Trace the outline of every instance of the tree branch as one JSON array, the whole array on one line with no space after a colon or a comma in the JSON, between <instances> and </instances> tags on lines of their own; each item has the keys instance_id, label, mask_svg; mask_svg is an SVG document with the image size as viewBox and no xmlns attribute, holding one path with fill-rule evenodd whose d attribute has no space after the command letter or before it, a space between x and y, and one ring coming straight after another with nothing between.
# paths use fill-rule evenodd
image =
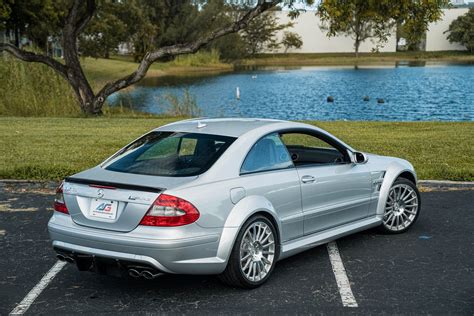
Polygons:
<instances>
[{"instance_id":1,"label":"tree branch","mask_svg":"<svg viewBox=\"0 0 474 316\"><path fill-rule=\"evenodd\" d=\"M20 49L13 45L8 43L0 43L0 52L4 51L9 53L17 58L27 62L35 62L42 63L49 66L59 73L62 76L67 79L67 67L54 59L48 56L38 54Z\"/></svg>"},{"instance_id":2,"label":"tree branch","mask_svg":"<svg viewBox=\"0 0 474 316\"><path fill-rule=\"evenodd\" d=\"M261 1L256 7L249 11L237 21L226 27L217 30L202 38L190 43L174 45L160 48L152 52L147 52L141 62L136 71L129 75L115 81L106 84L97 95L104 100L110 95L139 81L144 78L150 66L157 60L166 56L170 57L184 54L195 53L202 47L219 38L232 33L235 33L245 28L251 20L266 11L270 9L280 2L279 0L275 1Z\"/></svg>"},{"instance_id":3,"label":"tree branch","mask_svg":"<svg viewBox=\"0 0 474 316\"><path fill-rule=\"evenodd\" d=\"M78 20L76 24L76 34L80 34L92 18L95 12L96 8L96 2L93 0L87 0L86 11Z\"/></svg>"}]
</instances>

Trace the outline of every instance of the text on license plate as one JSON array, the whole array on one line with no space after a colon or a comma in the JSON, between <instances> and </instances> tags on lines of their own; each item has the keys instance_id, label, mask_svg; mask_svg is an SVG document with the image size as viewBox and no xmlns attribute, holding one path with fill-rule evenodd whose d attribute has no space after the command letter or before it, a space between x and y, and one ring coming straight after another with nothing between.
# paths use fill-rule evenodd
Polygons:
<instances>
[{"instance_id":1,"label":"text on license plate","mask_svg":"<svg viewBox=\"0 0 474 316\"><path fill-rule=\"evenodd\" d=\"M109 200L99 199L94 199L91 201L90 214L93 218L94 217L109 219L114 219L116 218L118 202Z\"/></svg>"}]
</instances>

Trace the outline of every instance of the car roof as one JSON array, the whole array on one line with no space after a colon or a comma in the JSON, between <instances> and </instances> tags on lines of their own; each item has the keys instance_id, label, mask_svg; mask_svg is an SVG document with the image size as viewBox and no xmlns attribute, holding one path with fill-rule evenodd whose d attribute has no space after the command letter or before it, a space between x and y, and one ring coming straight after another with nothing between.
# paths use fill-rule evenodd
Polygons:
<instances>
[{"instance_id":1,"label":"car roof","mask_svg":"<svg viewBox=\"0 0 474 316\"><path fill-rule=\"evenodd\" d=\"M288 123L288 121L270 119L250 118L198 118L196 119L184 120L168 124L155 129L155 131L169 131L193 133L198 133L218 135L236 137L238 137L250 131L270 124L281 123Z\"/></svg>"}]
</instances>

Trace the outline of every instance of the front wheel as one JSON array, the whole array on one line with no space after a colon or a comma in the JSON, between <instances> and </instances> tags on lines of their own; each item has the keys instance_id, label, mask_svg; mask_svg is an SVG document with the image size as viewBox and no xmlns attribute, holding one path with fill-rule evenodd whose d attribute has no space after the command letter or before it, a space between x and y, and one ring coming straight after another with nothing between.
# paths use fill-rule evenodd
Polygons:
<instances>
[{"instance_id":1,"label":"front wheel","mask_svg":"<svg viewBox=\"0 0 474 316\"><path fill-rule=\"evenodd\" d=\"M394 234L398 233L402 233L409 229L414 224L418 217L421 207L421 201L419 191L414 183L404 178L400 178L395 181L390 190L387 199L381 228L383 232Z\"/></svg>"},{"instance_id":2,"label":"front wheel","mask_svg":"<svg viewBox=\"0 0 474 316\"><path fill-rule=\"evenodd\" d=\"M237 237L226 269L219 277L225 283L232 286L244 288L256 288L265 282L269 277L276 263L277 246L278 242L274 225L264 216L258 215L251 218L244 224Z\"/></svg>"}]
</instances>

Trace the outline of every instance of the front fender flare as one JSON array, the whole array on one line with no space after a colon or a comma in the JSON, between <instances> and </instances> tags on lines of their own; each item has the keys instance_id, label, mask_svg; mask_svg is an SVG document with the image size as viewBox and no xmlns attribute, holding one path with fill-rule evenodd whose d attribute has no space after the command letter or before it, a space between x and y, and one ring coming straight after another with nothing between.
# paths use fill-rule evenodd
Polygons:
<instances>
[{"instance_id":1,"label":"front fender flare","mask_svg":"<svg viewBox=\"0 0 474 316\"><path fill-rule=\"evenodd\" d=\"M263 212L271 216L276 224L277 233L281 237L281 226L280 221L273 206L269 200L262 196L254 196L248 196L239 201L233 208L228 216L223 229L219 243L217 254L217 257L221 260L227 262L240 229L247 220L256 213Z\"/></svg>"},{"instance_id":2,"label":"front fender flare","mask_svg":"<svg viewBox=\"0 0 474 316\"><path fill-rule=\"evenodd\" d=\"M393 162L388 165L385 173L384 180L380 189L379 197L377 207L376 216L382 219L384 214L386 201L389 193L390 189L395 181L402 173L406 172L410 172L416 178L416 174L413 169L410 169L406 166L398 162Z\"/></svg>"}]
</instances>

